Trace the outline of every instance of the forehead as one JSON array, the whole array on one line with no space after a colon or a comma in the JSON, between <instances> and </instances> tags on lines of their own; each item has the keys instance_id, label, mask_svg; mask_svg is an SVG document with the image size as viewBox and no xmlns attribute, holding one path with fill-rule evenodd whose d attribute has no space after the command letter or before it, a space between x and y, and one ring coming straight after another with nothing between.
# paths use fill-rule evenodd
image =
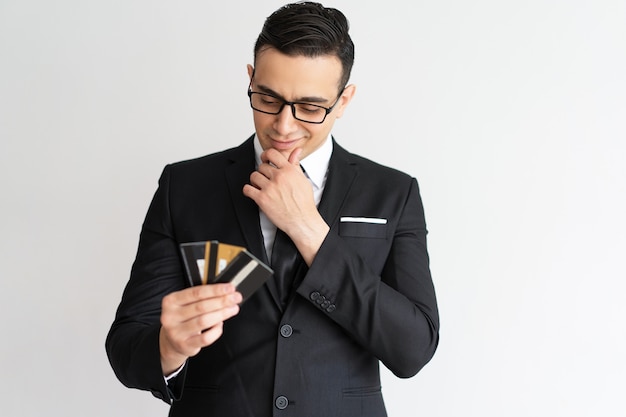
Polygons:
<instances>
[{"instance_id":1,"label":"forehead","mask_svg":"<svg viewBox=\"0 0 626 417\"><path fill-rule=\"evenodd\" d=\"M286 55L272 48L258 52L255 62L254 82L278 93L288 99L304 96L316 96L323 95L333 99L337 93L342 73L342 66L339 58L333 55L325 55L316 57L294 56Z\"/></svg>"}]
</instances>

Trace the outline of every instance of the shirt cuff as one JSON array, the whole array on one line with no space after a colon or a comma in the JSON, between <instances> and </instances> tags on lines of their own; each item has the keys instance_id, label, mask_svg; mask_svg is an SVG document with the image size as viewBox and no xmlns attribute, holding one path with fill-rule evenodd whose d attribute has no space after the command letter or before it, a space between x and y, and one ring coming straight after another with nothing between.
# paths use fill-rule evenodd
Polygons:
<instances>
[{"instance_id":1,"label":"shirt cuff","mask_svg":"<svg viewBox=\"0 0 626 417\"><path fill-rule=\"evenodd\" d=\"M176 377L181 373L185 366L186 362L184 362L177 370L170 374L164 377L166 385L168 384L170 380Z\"/></svg>"}]
</instances>

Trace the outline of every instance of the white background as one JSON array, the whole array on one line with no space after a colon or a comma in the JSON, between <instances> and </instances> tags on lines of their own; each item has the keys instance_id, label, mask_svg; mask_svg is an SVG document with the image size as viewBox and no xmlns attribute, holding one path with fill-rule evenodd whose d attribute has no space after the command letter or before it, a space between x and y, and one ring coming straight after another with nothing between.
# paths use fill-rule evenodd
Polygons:
<instances>
[{"instance_id":1,"label":"white background","mask_svg":"<svg viewBox=\"0 0 626 417\"><path fill-rule=\"evenodd\" d=\"M624 305L626 237L626 3L622 0L377 2L346 0L327 4L341 8L351 21L357 56L352 81L359 86L356 97L334 131L339 142L352 151L403 170L418 178L426 210L432 267L441 313L441 344L433 360L415 378L400 381L385 371L383 388L390 416L626 416L626 309ZM103 343L131 267L143 218L164 164L238 145L254 131L246 95L246 64L252 61L252 47L265 17L283 3L276 1L186 1L0 0L0 362L0 402L3 416L166 416L168 407L145 392L127 389L116 380L107 362Z\"/></svg>"}]
</instances>

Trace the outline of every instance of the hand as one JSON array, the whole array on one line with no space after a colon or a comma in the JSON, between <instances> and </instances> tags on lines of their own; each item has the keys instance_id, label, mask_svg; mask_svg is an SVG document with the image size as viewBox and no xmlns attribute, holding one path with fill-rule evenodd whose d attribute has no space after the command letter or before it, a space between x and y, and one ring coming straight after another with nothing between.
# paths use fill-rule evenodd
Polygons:
<instances>
[{"instance_id":1,"label":"hand","mask_svg":"<svg viewBox=\"0 0 626 417\"><path fill-rule=\"evenodd\" d=\"M243 194L254 200L271 222L286 233L293 241L307 264L311 264L328 232L329 228L317 210L310 181L301 170L299 157L303 149L297 148L291 153L288 159L275 149L270 148L261 154L261 164L256 171L250 175L250 184L244 185Z\"/></svg>"},{"instance_id":2,"label":"hand","mask_svg":"<svg viewBox=\"0 0 626 417\"><path fill-rule=\"evenodd\" d=\"M236 315L239 311L239 304L242 300L242 297L231 284L212 284L208 285L196 286L172 293L164 297L162 302L161 327L159 338L159 342L162 370L164 375L169 375L181 366L188 358L197 354L201 348L213 344L222 334L224 321Z\"/></svg>"},{"instance_id":3,"label":"hand","mask_svg":"<svg viewBox=\"0 0 626 417\"><path fill-rule=\"evenodd\" d=\"M250 185L246 185L243 191L245 195L253 199L268 217L271 222L287 233L313 213L317 212L314 201L312 186L300 167L299 156L302 150L298 148L292 152L288 160L279 152L273 149L269 149L261 154L261 163L257 170L250 175Z\"/></svg>"}]
</instances>

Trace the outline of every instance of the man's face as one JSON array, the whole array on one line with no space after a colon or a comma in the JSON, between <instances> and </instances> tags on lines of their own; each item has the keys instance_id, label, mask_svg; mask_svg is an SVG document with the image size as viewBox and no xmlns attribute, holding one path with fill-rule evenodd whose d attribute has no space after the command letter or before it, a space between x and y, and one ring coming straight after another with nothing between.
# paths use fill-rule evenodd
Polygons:
<instances>
[{"instance_id":1,"label":"man's face","mask_svg":"<svg viewBox=\"0 0 626 417\"><path fill-rule=\"evenodd\" d=\"M345 89L337 101L339 82L342 75L342 66L340 60L335 56L330 55L313 58L301 56L290 56L283 54L271 47L260 52L256 58L256 68L248 65L248 72L251 79L251 88L253 92L267 93L291 102L305 102L319 105L327 108L338 102L322 124L313 124L294 119L290 105L285 105L280 113L276 115L266 114L253 110L255 129L263 150L273 148L279 151L287 158L295 148L302 148L301 160L320 147L328 137L336 119L341 116L354 93L355 88L352 84Z\"/></svg>"}]
</instances>

